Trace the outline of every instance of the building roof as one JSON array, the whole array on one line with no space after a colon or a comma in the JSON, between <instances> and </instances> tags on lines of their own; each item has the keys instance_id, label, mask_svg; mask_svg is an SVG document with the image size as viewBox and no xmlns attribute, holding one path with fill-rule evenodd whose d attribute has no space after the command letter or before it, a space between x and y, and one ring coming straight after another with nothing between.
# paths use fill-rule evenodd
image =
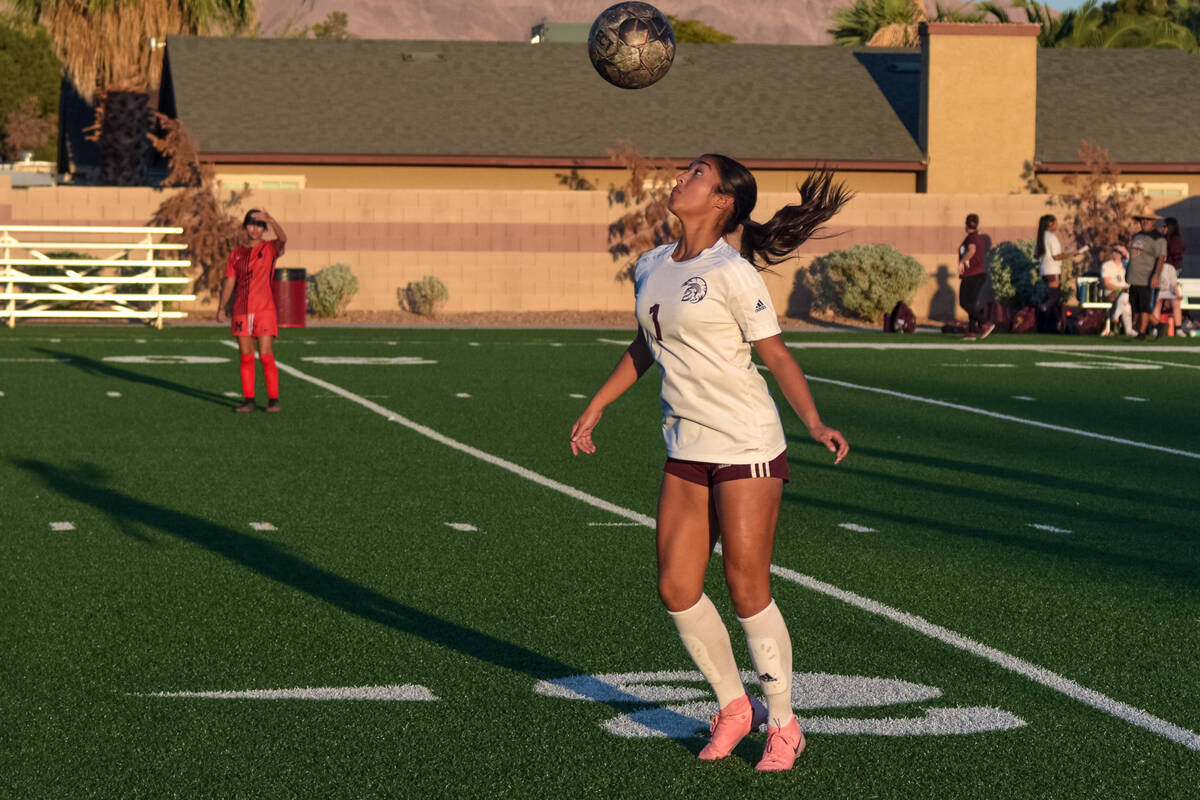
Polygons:
<instances>
[{"instance_id":1,"label":"building roof","mask_svg":"<svg viewBox=\"0 0 1200 800\"><path fill-rule=\"evenodd\" d=\"M645 156L687 158L706 151L727 152L743 160L787 164L870 162L916 169L923 158L915 138L915 107L920 73L889 70L888 59L920 62L914 51L868 53L842 47L679 44L673 69L656 85L635 92L611 87L595 73L581 44L440 41L251 39L171 37L168 42L161 109L182 119L196 135L205 158L228 161L239 155L304 156L382 163L492 163L545 160L607 161L607 150L626 138ZM878 72L901 83L886 91L871 75Z\"/></svg>"},{"instance_id":2,"label":"building roof","mask_svg":"<svg viewBox=\"0 0 1200 800\"><path fill-rule=\"evenodd\" d=\"M1200 141L1194 133L1200 129L1200 57L1177 51L1149 49L1041 49L1038 53L1038 77L1036 162L1045 165L1079 163L1078 150L1082 139L1107 148L1111 159L1125 167L1138 164L1200 165Z\"/></svg>"}]
</instances>

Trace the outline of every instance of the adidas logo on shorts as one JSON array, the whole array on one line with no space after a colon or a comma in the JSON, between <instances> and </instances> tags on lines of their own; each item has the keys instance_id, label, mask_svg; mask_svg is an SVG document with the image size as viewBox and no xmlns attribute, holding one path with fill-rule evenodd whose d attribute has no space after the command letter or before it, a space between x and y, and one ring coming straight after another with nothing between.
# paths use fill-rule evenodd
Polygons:
<instances>
[{"instance_id":1,"label":"adidas logo on shorts","mask_svg":"<svg viewBox=\"0 0 1200 800\"><path fill-rule=\"evenodd\" d=\"M755 312L760 312L767 309L766 304L760 299L757 302L755 309Z\"/></svg>"}]
</instances>

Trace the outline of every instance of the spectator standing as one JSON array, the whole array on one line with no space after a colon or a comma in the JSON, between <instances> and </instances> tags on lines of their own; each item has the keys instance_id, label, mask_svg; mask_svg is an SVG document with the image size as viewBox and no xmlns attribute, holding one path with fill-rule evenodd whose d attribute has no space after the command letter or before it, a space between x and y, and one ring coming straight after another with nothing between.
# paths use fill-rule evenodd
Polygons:
<instances>
[{"instance_id":1,"label":"spectator standing","mask_svg":"<svg viewBox=\"0 0 1200 800\"><path fill-rule=\"evenodd\" d=\"M987 274L983 259L985 247L984 239L979 233L979 218L977 214L972 213L967 215L965 222L966 235L959 248L958 272L960 279L959 303L968 316L968 331L964 338L969 340L986 338L995 328L994 324L985 320L980 308L980 294L986 282Z\"/></svg>"},{"instance_id":2,"label":"spectator standing","mask_svg":"<svg viewBox=\"0 0 1200 800\"><path fill-rule=\"evenodd\" d=\"M1062 267L1061 262L1073 258L1086 252L1087 246L1064 253L1057 235L1058 223L1055 215L1047 214L1040 217L1035 247L1035 258L1039 261L1040 273L1050 289L1052 299L1059 299Z\"/></svg>"},{"instance_id":3,"label":"spectator standing","mask_svg":"<svg viewBox=\"0 0 1200 800\"><path fill-rule=\"evenodd\" d=\"M1138 221L1140 230L1134 233L1129 243L1129 268L1127 278L1130 285L1130 303L1136 318L1137 340L1144 340L1152 318L1153 304L1153 290L1158 287L1160 273L1166 257L1166 239L1158 235L1155 229L1156 216L1150 215L1135 215L1134 219Z\"/></svg>"},{"instance_id":4,"label":"spectator standing","mask_svg":"<svg viewBox=\"0 0 1200 800\"><path fill-rule=\"evenodd\" d=\"M1101 280L1106 293L1106 299L1112 302L1103 336L1111 334L1111 321L1119 319L1127 336L1133 336L1135 332L1132 322L1128 290L1129 285L1126 279L1126 273L1128 265L1128 250L1120 243L1112 245L1110 258L1101 265Z\"/></svg>"}]
</instances>

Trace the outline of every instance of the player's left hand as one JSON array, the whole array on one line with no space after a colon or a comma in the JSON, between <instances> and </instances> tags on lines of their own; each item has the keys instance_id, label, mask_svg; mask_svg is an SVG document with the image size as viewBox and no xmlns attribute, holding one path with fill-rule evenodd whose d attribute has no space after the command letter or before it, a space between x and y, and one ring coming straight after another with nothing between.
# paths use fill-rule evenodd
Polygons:
<instances>
[{"instance_id":1,"label":"player's left hand","mask_svg":"<svg viewBox=\"0 0 1200 800\"><path fill-rule=\"evenodd\" d=\"M849 453L849 446L844 436L838 431L823 425L819 425L810 431L813 438L824 445L835 454L835 464L839 463Z\"/></svg>"},{"instance_id":2,"label":"player's left hand","mask_svg":"<svg viewBox=\"0 0 1200 800\"><path fill-rule=\"evenodd\" d=\"M573 455L577 455L581 452L591 455L595 453L596 447L591 437L592 432L600 420L602 413L594 410L589 406L572 426L570 438L570 445Z\"/></svg>"}]
</instances>

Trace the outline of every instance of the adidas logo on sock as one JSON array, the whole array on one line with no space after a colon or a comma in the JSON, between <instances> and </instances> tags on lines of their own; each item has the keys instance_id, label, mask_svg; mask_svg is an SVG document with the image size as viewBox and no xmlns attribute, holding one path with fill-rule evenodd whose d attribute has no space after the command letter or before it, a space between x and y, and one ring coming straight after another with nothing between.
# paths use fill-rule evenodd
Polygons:
<instances>
[{"instance_id":1,"label":"adidas logo on sock","mask_svg":"<svg viewBox=\"0 0 1200 800\"><path fill-rule=\"evenodd\" d=\"M761 684L777 682L777 679L769 673L762 673L758 676Z\"/></svg>"},{"instance_id":2,"label":"adidas logo on sock","mask_svg":"<svg viewBox=\"0 0 1200 800\"><path fill-rule=\"evenodd\" d=\"M755 309L755 312L759 312L767 309L767 305L760 299L757 302Z\"/></svg>"}]
</instances>

